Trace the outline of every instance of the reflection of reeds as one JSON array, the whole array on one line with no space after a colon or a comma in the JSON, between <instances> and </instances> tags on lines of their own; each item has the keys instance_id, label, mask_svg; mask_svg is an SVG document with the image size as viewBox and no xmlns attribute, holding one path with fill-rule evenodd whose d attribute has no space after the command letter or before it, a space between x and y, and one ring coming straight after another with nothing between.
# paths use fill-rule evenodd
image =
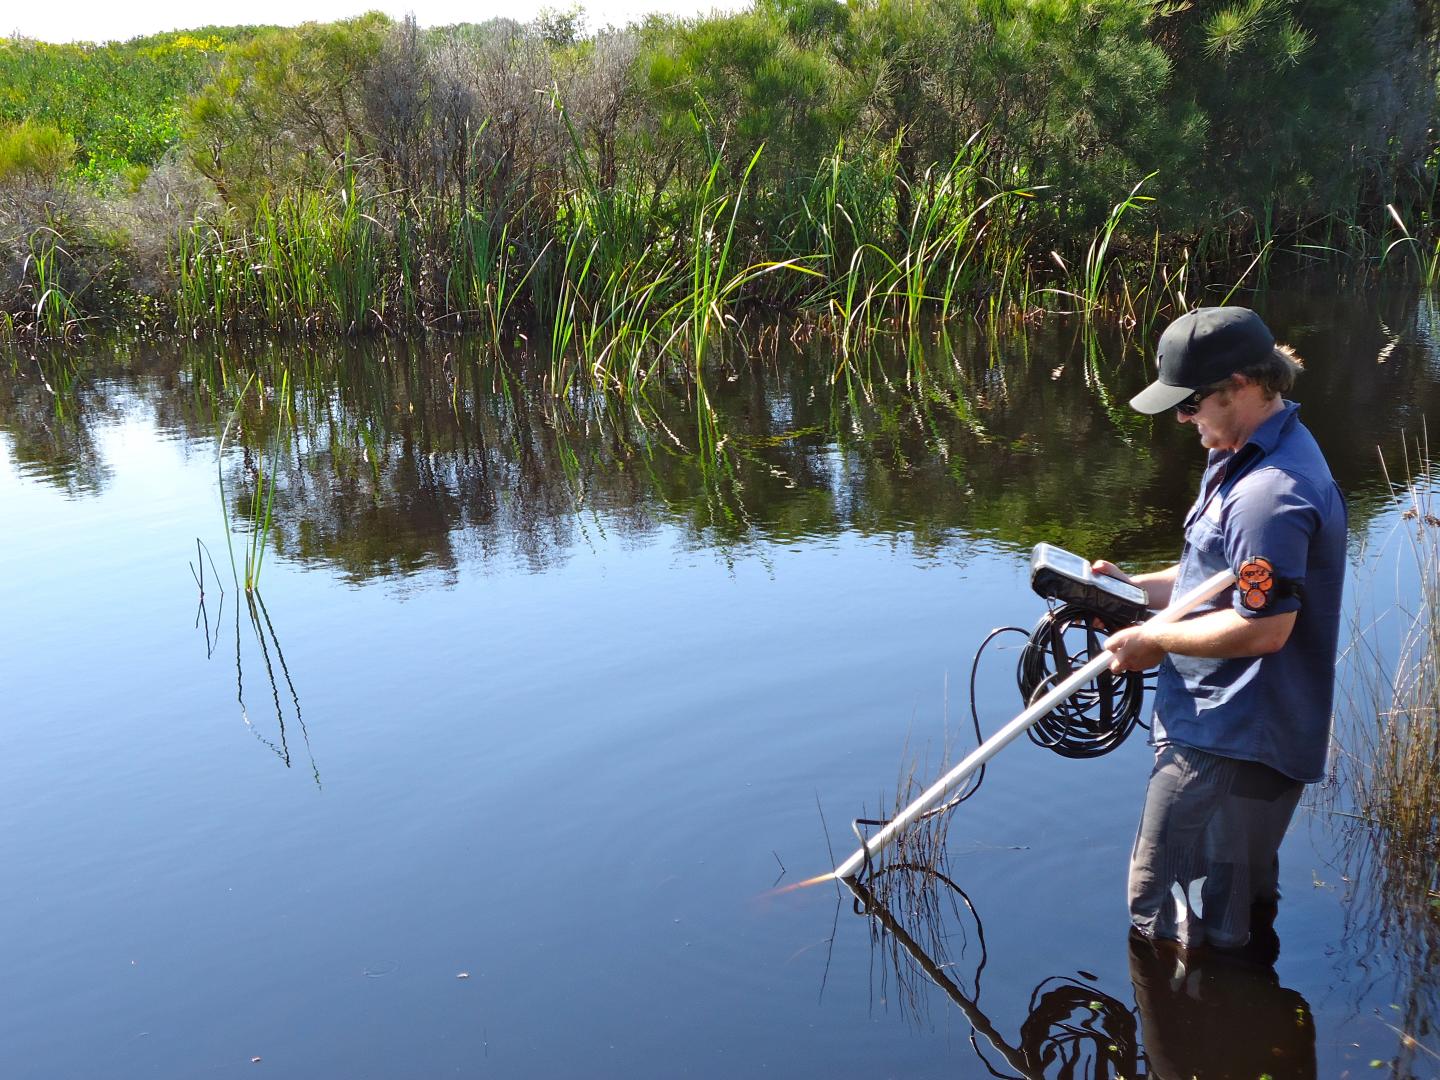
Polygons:
<instances>
[{"instance_id":1,"label":"reflection of reeds","mask_svg":"<svg viewBox=\"0 0 1440 1080\"><path fill-rule=\"evenodd\" d=\"M236 693L242 720L259 741L279 757L288 769L291 763L286 727L286 710L279 688L280 679L285 682L295 721L299 725L315 784L320 787L320 778L310 745L298 694L267 608L258 590L250 589L245 597L250 626L259 647L272 693L271 698L275 709L278 732L278 743L262 733L252 720L245 699L243 648L239 604L236 604L235 635ZM190 568L199 592L195 626L204 625L207 660L211 658L219 644L225 592L207 547L197 538L197 556ZM205 566L207 560L220 590L221 605L212 628L207 609ZM278 662L280 678L275 670Z\"/></svg>"},{"instance_id":2,"label":"reflection of reeds","mask_svg":"<svg viewBox=\"0 0 1440 1080\"><path fill-rule=\"evenodd\" d=\"M220 620L223 615L225 595L223 585L219 585L219 574L207 549L197 536L196 542L197 550L196 562L191 564L192 576L196 582L199 594L195 624L196 628L204 624L208 660L212 655L219 639ZM213 632L210 624L206 603L205 564L207 558L220 590L220 608L217 614Z\"/></svg>"},{"instance_id":3,"label":"reflection of reeds","mask_svg":"<svg viewBox=\"0 0 1440 1080\"><path fill-rule=\"evenodd\" d=\"M1338 734L1344 750L1336 757L1342 795L1352 801L1356 824L1346 842L1349 876L1354 883L1350 917L1352 925L1395 954L1402 982L1408 984L1403 1018L1407 1032L1422 1034L1433 1027L1440 995L1440 772L1440 520L1434 512L1435 476L1427 442L1420 442L1416 461L1407 460L1407 476L1401 491L1399 581L1414 575L1415 589L1404 589L1392 610L1356 625L1341 668L1340 699L1348 725ZM1402 1030L1402 1055L1425 1049Z\"/></svg>"},{"instance_id":4,"label":"reflection of reeds","mask_svg":"<svg viewBox=\"0 0 1440 1080\"><path fill-rule=\"evenodd\" d=\"M934 812L925 814L887 848L882 861L866 866L871 888L879 902L898 910L932 910L935 906L935 883L944 877L947 857L946 843L951 815L948 811L967 796L963 793ZM913 757L907 751L903 756L890 817L896 816L912 803L929 785L923 778L934 774L927 761ZM864 848L867 839L861 826L881 827L890 819L858 818L854 824L856 837ZM948 755L942 755L939 772L947 770ZM973 791L977 783L966 790Z\"/></svg>"},{"instance_id":5,"label":"reflection of reeds","mask_svg":"<svg viewBox=\"0 0 1440 1080\"><path fill-rule=\"evenodd\" d=\"M856 899L856 913L870 915L871 948L878 965L872 964L872 993L882 1001L895 1004L901 1013L920 1019L926 1014L925 982L932 982L959 1004L982 1030L989 1024L974 1006L980 992L980 978L988 961L983 927L969 897L950 875L946 842L951 815L948 811L925 816L891 845L859 878L841 880ZM920 777L931 773L929 762L913 756L905 750L893 801L882 799L882 805L891 805L891 815L900 813L925 787ZM957 961L969 953L972 923L976 952L968 987L960 977ZM862 826L884 825L883 820L860 818L852 825L858 839L865 844ZM992 1028L986 1033L996 1047L1004 1047L1004 1042ZM958 938L958 955L951 938Z\"/></svg>"},{"instance_id":6,"label":"reflection of reeds","mask_svg":"<svg viewBox=\"0 0 1440 1080\"><path fill-rule=\"evenodd\" d=\"M286 716L275 668L277 662L291 701L295 720L300 728L312 775L317 787L322 783L309 741L308 732L302 716L299 698L267 609L258 591L252 591L245 598L250 625L260 649L272 695L278 730L278 744L268 738L254 725L245 702L239 605L236 606L236 673L237 701L240 706L242 719L260 741L279 757L288 769L291 763L286 726Z\"/></svg>"},{"instance_id":7,"label":"reflection of reeds","mask_svg":"<svg viewBox=\"0 0 1440 1080\"><path fill-rule=\"evenodd\" d=\"M929 883L920 888L946 900L939 906L915 912L899 905L893 889L891 904L882 903L875 892L861 882L844 881L855 898L855 911L870 919L872 957L878 962L881 998L889 1002L888 980L895 979L895 999L902 1009L917 1017L924 1006L928 983L939 989L972 1026L971 1046L989 1075L1039 1080L1044 1077L1135 1077L1142 1057L1136 1017L1126 1005L1094 984L1067 977L1045 978L1031 993L1018 1043L1007 1040L980 1005L979 976L987 961L982 921L966 893L947 874L912 870L893 864L883 876L898 881L919 874ZM979 948L969 988L959 974L960 963L947 959L946 947L953 928L966 924L958 915L962 903L973 923ZM1009 1072L1001 1072L988 1056L993 1052L1001 1058Z\"/></svg>"},{"instance_id":8,"label":"reflection of reeds","mask_svg":"<svg viewBox=\"0 0 1440 1080\"><path fill-rule=\"evenodd\" d=\"M282 374L278 397L279 405L276 426L271 445L267 473L264 458L256 465L247 447L245 457L247 468L254 480L248 503L250 530L244 552L244 589L252 593L257 587L273 523L274 500L280 456L286 434L285 426L289 411L290 376L287 368ZM253 374L246 381L237 397L229 418L220 434L217 461L222 511L232 568L238 586L241 582L236 564L224 478L224 452L232 430L238 425L249 390L256 378ZM261 409L264 404L263 390L257 389Z\"/></svg>"}]
</instances>

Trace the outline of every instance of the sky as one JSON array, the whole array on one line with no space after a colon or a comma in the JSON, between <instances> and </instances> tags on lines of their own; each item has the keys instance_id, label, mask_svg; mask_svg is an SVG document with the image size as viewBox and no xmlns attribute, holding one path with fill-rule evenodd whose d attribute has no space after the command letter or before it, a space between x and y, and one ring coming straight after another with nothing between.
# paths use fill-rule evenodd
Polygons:
<instances>
[{"instance_id":1,"label":"sky","mask_svg":"<svg viewBox=\"0 0 1440 1080\"><path fill-rule=\"evenodd\" d=\"M0 3L0 36L18 35L53 42L123 40L151 33L207 25L266 24L292 25L307 21L331 21L373 10L381 10L397 19L413 12L421 26L483 21L500 15L527 22L544 7L566 9L574 5L568 0L281 0L71 0L30 2ZM650 12L686 15L717 9L731 10L749 5L746 0L590 0L582 4L589 29L622 24Z\"/></svg>"}]
</instances>

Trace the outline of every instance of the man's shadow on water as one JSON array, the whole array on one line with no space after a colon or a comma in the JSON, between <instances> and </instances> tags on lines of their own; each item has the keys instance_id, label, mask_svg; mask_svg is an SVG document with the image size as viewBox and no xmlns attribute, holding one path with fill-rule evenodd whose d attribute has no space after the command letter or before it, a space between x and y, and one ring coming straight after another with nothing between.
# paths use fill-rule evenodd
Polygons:
<instances>
[{"instance_id":1,"label":"man's shadow on water","mask_svg":"<svg viewBox=\"0 0 1440 1080\"><path fill-rule=\"evenodd\" d=\"M886 871L880 869L867 885L845 881L855 898L855 912L869 917L879 974L904 989L898 999L916 1003L922 978L940 989L972 1026L971 1044L989 1075L1024 1080L1174 1080L1269 1077L1273 1080L1312 1080L1316 1075L1315 1030L1310 1008L1301 994L1281 985L1274 968L1280 945L1273 928L1274 908L1259 911L1251 945L1232 953L1182 949L1131 934L1128 945L1134 1008L1101 990L1096 983L1065 976L1049 976L1033 989L1017 1039L1007 1039L980 1005L980 975L989 961L979 914L959 886L941 872L904 869L903 874L923 873L927 879L919 889L932 895L917 904L914 889L874 888ZM973 917L979 952L968 987L962 983L959 966L942 954L951 932L936 922L963 911ZM898 909L923 925L906 925L893 913Z\"/></svg>"}]
</instances>

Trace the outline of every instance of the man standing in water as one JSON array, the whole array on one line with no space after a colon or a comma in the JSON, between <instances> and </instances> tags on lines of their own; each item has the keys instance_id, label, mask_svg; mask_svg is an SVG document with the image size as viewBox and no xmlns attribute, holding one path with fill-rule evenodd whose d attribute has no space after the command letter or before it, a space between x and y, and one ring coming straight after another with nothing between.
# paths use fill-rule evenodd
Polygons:
<instances>
[{"instance_id":1,"label":"man standing in water","mask_svg":"<svg viewBox=\"0 0 1440 1080\"><path fill-rule=\"evenodd\" d=\"M1278 895L1278 849L1305 784L1322 778L1327 750L1346 545L1346 507L1322 453L1285 395L1302 366L1249 308L1225 307L1188 312L1165 329L1158 346L1159 379L1130 401L1135 410L1151 415L1174 410L1179 423L1193 425L1209 457L1198 496L1186 519L1184 548L1176 566L1132 578L1107 561L1095 562L1094 569L1141 585L1155 609L1226 567L1237 575L1237 585L1178 624L1129 627L1108 638L1115 671L1141 671L1160 665L1153 728L1156 757L1130 865L1129 900L1132 923L1145 937L1225 949L1245 947L1250 937L1252 906L1272 916Z\"/></svg>"}]
</instances>

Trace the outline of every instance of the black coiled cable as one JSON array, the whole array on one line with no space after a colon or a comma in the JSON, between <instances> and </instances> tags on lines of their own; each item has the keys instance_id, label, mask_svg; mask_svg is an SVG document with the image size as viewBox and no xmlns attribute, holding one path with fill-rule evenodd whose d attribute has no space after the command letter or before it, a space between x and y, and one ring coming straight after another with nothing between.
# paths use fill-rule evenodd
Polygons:
<instances>
[{"instance_id":1,"label":"black coiled cable","mask_svg":"<svg viewBox=\"0 0 1440 1080\"><path fill-rule=\"evenodd\" d=\"M1108 669L1040 719L1028 732L1031 741L1068 758L1083 759L1097 757L1116 749L1139 723L1147 683L1145 673L1131 671L1113 675ZM1064 604L1045 613L1030 634L1017 665L1017 681L1024 702L1032 703L1104 650L1104 640L1122 627L1103 615L1077 604Z\"/></svg>"}]
</instances>

